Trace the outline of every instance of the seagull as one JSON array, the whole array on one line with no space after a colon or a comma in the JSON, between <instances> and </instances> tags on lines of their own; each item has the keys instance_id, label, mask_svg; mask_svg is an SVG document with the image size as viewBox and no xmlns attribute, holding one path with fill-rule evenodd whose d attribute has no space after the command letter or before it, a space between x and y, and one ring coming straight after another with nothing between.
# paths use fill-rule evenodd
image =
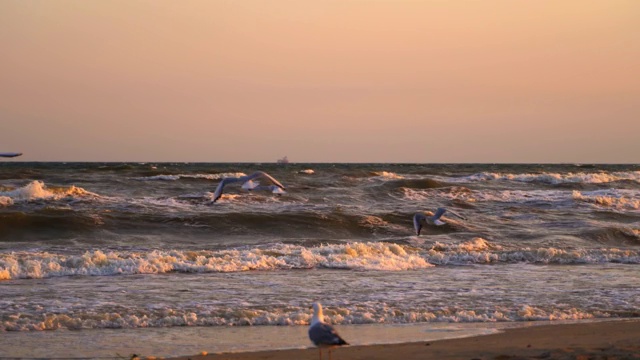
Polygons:
<instances>
[{"instance_id":1,"label":"seagull","mask_svg":"<svg viewBox=\"0 0 640 360\"><path fill-rule=\"evenodd\" d=\"M21 153L13 153L9 152L11 153L0 153L0 157L7 157L7 158L20 156L23 154Z\"/></svg>"},{"instance_id":2,"label":"seagull","mask_svg":"<svg viewBox=\"0 0 640 360\"><path fill-rule=\"evenodd\" d=\"M331 360L331 349L336 346L349 345L345 340L341 338L336 331L331 325L324 323L321 303L315 302L312 306L314 313L308 332L310 340L318 347L320 360L322 359L322 347L328 348L329 356L329 360Z\"/></svg>"},{"instance_id":3,"label":"seagull","mask_svg":"<svg viewBox=\"0 0 640 360\"><path fill-rule=\"evenodd\" d=\"M445 208L437 208L436 213L432 216L428 217L422 213L416 213L413 218L414 228L417 236L419 236L424 223L431 225L442 226L447 224L439 219L443 216L442 215L447 211ZM452 214L462 219L466 219L465 218L456 213L452 211L448 211Z\"/></svg>"},{"instance_id":4,"label":"seagull","mask_svg":"<svg viewBox=\"0 0 640 360\"><path fill-rule=\"evenodd\" d=\"M249 180L242 185L242 188L249 191L269 191L275 194L282 194L286 192L281 188L276 185L259 185L259 183L256 183L251 180Z\"/></svg>"},{"instance_id":5,"label":"seagull","mask_svg":"<svg viewBox=\"0 0 640 360\"><path fill-rule=\"evenodd\" d=\"M266 173L261 171L258 171L250 175L237 177L226 177L221 180L216 189L214 193L214 197L212 203L215 203L221 196L225 185L230 183L243 182L242 189L250 190L259 186L251 180L261 177L263 177L270 181L278 188L285 191L285 187L273 177Z\"/></svg>"}]
</instances>

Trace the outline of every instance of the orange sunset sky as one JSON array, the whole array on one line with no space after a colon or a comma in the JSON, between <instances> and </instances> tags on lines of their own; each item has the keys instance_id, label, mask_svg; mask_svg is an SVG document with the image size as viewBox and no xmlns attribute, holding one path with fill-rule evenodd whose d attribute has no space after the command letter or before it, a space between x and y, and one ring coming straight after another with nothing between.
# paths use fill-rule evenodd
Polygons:
<instances>
[{"instance_id":1,"label":"orange sunset sky","mask_svg":"<svg viewBox=\"0 0 640 360\"><path fill-rule=\"evenodd\" d=\"M186 1L86 0L1 0L0 5L0 151L24 151L24 156L7 161L142 161L271 162L287 154L292 162L573 162L640 163L640 0L568 1L464 1L342 0L328 1L280 0Z\"/></svg>"}]
</instances>

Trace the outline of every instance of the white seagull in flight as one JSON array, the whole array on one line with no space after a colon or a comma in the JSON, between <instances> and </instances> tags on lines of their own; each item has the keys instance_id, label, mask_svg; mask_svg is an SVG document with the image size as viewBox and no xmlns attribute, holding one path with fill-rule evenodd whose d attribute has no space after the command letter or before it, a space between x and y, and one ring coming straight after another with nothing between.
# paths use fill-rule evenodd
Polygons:
<instances>
[{"instance_id":1,"label":"white seagull in flight","mask_svg":"<svg viewBox=\"0 0 640 360\"><path fill-rule=\"evenodd\" d=\"M426 224L439 226L447 224L439 219L443 216L442 215L447 211L445 208L437 208L436 213L432 216L427 216L422 213L416 213L413 218L414 228L417 236L419 236L424 223ZM452 211L448 211L452 214L464 220L465 218L458 214Z\"/></svg>"},{"instance_id":2,"label":"white seagull in flight","mask_svg":"<svg viewBox=\"0 0 640 360\"><path fill-rule=\"evenodd\" d=\"M251 180L249 180L242 185L242 188L249 191L270 191L275 194L282 194L286 192L283 189L276 185L261 185L258 183L256 183Z\"/></svg>"},{"instance_id":3,"label":"white seagull in flight","mask_svg":"<svg viewBox=\"0 0 640 360\"><path fill-rule=\"evenodd\" d=\"M334 347L344 345L349 345L336 331L331 325L324 323L323 316L322 307L320 303L317 302L312 305L314 313L308 332L310 340L318 347L319 351L320 360L322 359L322 348L328 348L329 355L329 359L331 359L331 349Z\"/></svg>"},{"instance_id":4,"label":"white seagull in flight","mask_svg":"<svg viewBox=\"0 0 640 360\"><path fill-rule=\"evenodd\" d=\"M231 183L242 182L243 184L242 188L246 190L263 190L263 186L259 186L251 180L261 177L265 178L273 183L274 189L272 189L268 186L264 186L264 189L268 189L275 193L282 193L278 191L286 190L284 186L274 178L268 174L262 171L258 171L252 174L244 176L236 177L226 177L222 179L215 190L212 203L214 203L221 197L225 185Z\"/></svg>"}]
</instances>

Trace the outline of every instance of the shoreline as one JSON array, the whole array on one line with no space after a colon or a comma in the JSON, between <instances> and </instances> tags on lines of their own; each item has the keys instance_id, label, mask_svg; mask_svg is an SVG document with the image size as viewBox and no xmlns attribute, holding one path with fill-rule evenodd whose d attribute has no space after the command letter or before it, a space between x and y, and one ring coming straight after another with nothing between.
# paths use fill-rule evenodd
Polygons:
<instances>
[{"instance_id":1,"label":"shoreline","mask_svg":"<svg viewBox=\"0 0 640 360\"><path fill-rule=\"evenodd\" d=\"M578 359L582 360L593 359L640 359L640 319L632 319L564 324L532 324L528 326L505 329L497 333L452 339L376 345L353 345L333 349L332 358L338 360L373 359L401 359L405 360L422 359L505 359ZM318 359L318 350L314 346L304 349L295 349L203 354L197 354L168 358L174 360L248 360L269 359L274 360L297 359ZM323 353L323 359L328 357L326 349Z\"/></svg>"}]
</instances>

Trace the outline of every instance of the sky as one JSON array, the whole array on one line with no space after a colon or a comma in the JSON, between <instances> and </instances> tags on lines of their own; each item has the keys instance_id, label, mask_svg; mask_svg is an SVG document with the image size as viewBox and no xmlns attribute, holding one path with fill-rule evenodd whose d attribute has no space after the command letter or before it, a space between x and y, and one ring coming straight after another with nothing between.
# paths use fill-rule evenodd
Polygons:
<instances>
[{"instance_id":1,"label":"sky","mask_svg":"<svg viewBox=\"0 0 640 360\"><path fill-rule=\"evenodd\" d=\"M431 0L269 0L1 0L0 5L0 152L24 152L23 156L8 161L272 162L286 154L291 162L524 163L640 163L640 1L632 0Z\"/></svg>"}]
</instances>

